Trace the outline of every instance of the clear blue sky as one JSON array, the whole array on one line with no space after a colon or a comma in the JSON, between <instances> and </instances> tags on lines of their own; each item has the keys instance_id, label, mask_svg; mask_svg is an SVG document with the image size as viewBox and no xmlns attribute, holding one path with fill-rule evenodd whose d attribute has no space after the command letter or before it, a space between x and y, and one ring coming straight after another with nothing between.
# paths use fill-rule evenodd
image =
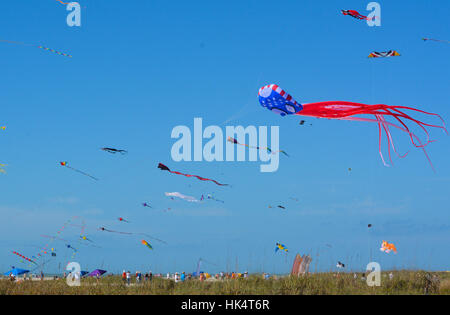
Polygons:
<instances>
[{"instance_id":1,"label":"clear blue sky","mask_svg":"<svg viewBox=\"0 0 450 315\"><path fill-rule=\"evenodd\" d=\"M449 1L381 1L382 27L368 27L366 23L340 14L340 9L354 9L364 14L368 1L228 1L150 1L82 0L82 27L67 27L65 6L54 0L5 1L0 12L0 39L42 45L74 55L72 59L29 46L0 43L0 124L8 127L0 135L0 163L8 164L6 174L0 174L0 269L6 271L11 265L22 266L11 250L31 256L47 241L40 234L54 235L61 225L72 216L82 216L88 227L86 233L100 248L82 246L76 241L79 230L74 226L63 235L81 248L75 258L85 270L101 267L114 272L125 270L194 271L199 256L217 265L203 265L211 272L236 269L282 273L289 272L295 252L312 254L312 270L331 270L339 259L353 269L364 269L371 256L383 268L449 269L450 250L449 175L450 138L439 130L431 130L435 140L427 149L437 170L434 174L422 152L413 148L408 137L395 131L396 146L403 152L411 150L407 158L394 160L394 167L384 167L378 155L378 131L375 124L311 119L299 127L299 117L279 117L262 108L256 99L259 86L276 82L301 102L340 100L410 106L438 113L449 121L449 44L421 41L422 36L450 40ZM279 125L281 146L291 157L280 156L280 169L274 173L259 173L259 162L175 162L171 160L171 129L178 125L192 126L194 117L202 117L204 125L216 125L235 117L228 125ZM210 202L198 206L169 199L163 195L171 190L198 197L211 192L226 203ZM117 235L95 230L101 226L121 231L145 232L167 241L168 246L153 241L153 252L140 244L141 237ZM174 175L155 168L160 161L173 169L200 175L234 185L230 188ZM47 272L55 272L71 255L63 242L53 242L59 256L45 267ZM369 52L395 49L403 56L380 60L367 59ZM98 182L59 166L61 160L101 178ZM399 251L398 255L380 253L381 240L394 241ZM98 149L105 146L127 149L128 156L111 155ZM273 252L277 240L288 246L289 256ZM174 211L166 213L140 206L145 200L160 209L171 207ZM284 204L288 210L269 209L268 204ZM129 219L131 224L117 222L117 216Z\"/></svg>"}]
</instances>

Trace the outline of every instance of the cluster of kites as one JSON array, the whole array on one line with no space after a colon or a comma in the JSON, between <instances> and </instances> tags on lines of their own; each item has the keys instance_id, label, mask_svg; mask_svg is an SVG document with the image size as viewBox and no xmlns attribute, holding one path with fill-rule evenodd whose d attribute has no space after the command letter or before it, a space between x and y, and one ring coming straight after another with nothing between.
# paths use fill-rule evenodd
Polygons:
<instances>
[{"instance_id":1,"label":"cluster of kites","mask_svg":"<svg viewBox=\"0 0 450 315\"><path fill-rule=\"evenodd\" d=\"M382 139L384 133L387 143L388 160L392 163L391 150L400 158L404 158L407 154L399 154L394 144L391 130L396 129L408 136L413 146L423 151L431 166L433 167L425 149L428 145L434 141L430 139L429 130L433 128L447 132L443 119L438 114L407 106L380 104L367 104L348 101L325 101L310 103L301 103L276 84L269 84L260 88L258 92L259 103L264 108L276 114L283 116L293 115L298 116L363 122L375 124L378 128L378 151L384 165L389 166L383 154L381 147ZM40 248L38 253L30 258L12 250L12 253L27 262L38 265L36 261L44 257L56 257L55 242L62 242L67 249L71 251L71 260L82 246L96 246L94 241L85 234L85 224L76 217L66 222L54 235L41 235L49 240L44 247ZM147 240L149 239L166 244L166 242L146 233L125 231L107 228L102 226L96 229L103 232L139 237L141 244L153 251L153 247ZM202 194L199 198L183 194L179 192L165 192L165 195L173 200L180 199L189 202L197 203L209 200L224 203L224 201L217 198L212 194ZM173 170L164 164L158 163L157 168L165 172L206 182L210 182L218 186L229 186L214 179ZM295 258L292 273L297 274L307 272L312 257L297 254ZM72 58L72 55L44 46L0 39L0 43L2 43L34 47L66 57ZM274 151L268 147L253 146L243 143L232 137L228 137L227 141L235 145L260 150L264 150L271 154L277 154L281 153L288 157L287 151L281 150ZM60 236L69 226L75 226L81 229L78 240L74 243ZM386 58L402 56L397 50L388 50L386 51L374 51L369 54L368 58ZM98 178L86 172L72 166L66 161L60 161L59 165L96 181ZM366 21L370 19L355 10L341 10L342 14L358 20ZM386 253L397 252L395 245L383 240L380 250ZM128 153L126 150L109 147L101 147L102 151L112 154L124 155ZM440 120L441 124L432 123L420 120L414 116L420 114L428 118L434 117ZM279 251L289 253L287 246L277 241L275 248L275 254ZM413 132L413 126L425 133L425 140L421 138ZM430 41L445 43L450 43L449 41L429 38L423 38L423 42ZM286 210L285 206L277 204L268 207ZM119 217L118 222L132 224L127 219ZM345 264L338 260L336 268L345 268ZM140 203L144 207L153 208L148 201ZM5 164L0 164L0 173L5 173ZM300 120L299 124L304 125L306 120ZM6 126L1 126L0 130L6 130ZM171 207L163 210L170 211ZM297 202L298 198L291 198ZM67 4L59 0L63 4Z\"/></svg>"}]
</instances>

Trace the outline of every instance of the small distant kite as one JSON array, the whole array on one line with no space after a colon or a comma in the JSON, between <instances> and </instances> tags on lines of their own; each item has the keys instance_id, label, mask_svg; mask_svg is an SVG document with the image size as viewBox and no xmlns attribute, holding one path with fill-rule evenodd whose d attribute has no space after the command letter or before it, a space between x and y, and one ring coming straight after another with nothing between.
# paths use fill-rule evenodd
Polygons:
<instances>
[{"instance_id":1,"label":"small distant kite","mask_svg":"<svg viewBox=\"0 0 450 315\"><path fill-rule=\"evenodd\" d=\"M280 243L276 243L275 254L278 250L282 250L285 251L287 254L288 250L287 247L284 245Z\"/></svg>"},{"instance_id":2,"label":"small distant kite","mask_svg":"<svg viewBox=\"0 0 450 315\"><path fill-rule=\"evenodd\" d=\"M206 197L206 199L208 199L223 203L225 202L222 200L217 199L213 196L209 194ZM203 201L205 199L204 195L202 195L200 200Z\"/></svg>"},{"instance_id":3,"label":"small distant kite","mask_svg":"<svg viewBox=\"0 0 450 315\"><path fill-rule=\"evenodd\" d=\"M153 248L147 241L143 240L142 239L141 243L146 246L150 249L153 250Z\"/></svg>"},{"instance_id":4,"label":"small distant kite","mask_svg":"<svg viewBox=\"0 0 450 315\"><path fill-rule=\"evenodd\" d=\"M77 252L77 249L76 249L69 244L66 244L66 247L73 250L75 252Z\"/></svg>"},{"instance_id":5,"label":"small distant kite","mask_svg":"<svg viewBox=\"0 0 450 315\"><path fill-rule=\"evenodd\" d=\"M0 164L0 173L2 173L6 174L6 170L3 168L7 166L6 164Z\"/></svg>"},{"instance_id":6,"label":"small distant kite","mask_svg":"<svg viewBox=\"0 0 450 315\"><path fill-rule=\"evenodd\" d=\"M66 242L68 241L66 240L55 236L41 235L41 237L49 238L53 240L57 239L58 240Z\"/></svg>"},{"instance_id":7,"label":"small distant kite","mask_svg":"<svg viewBox=\"0 0 450 315\"><path fill-rule=\"evenodd\" d=\"M368 224L368 228L371 228L372 226L372 224Z\"/></svg>"},{"instance_id":8,"label":"small distant kite","mask_svg":"<svg viewBox=\"0 0 450 315\"><path fill-rule=\"evenodd\" d=\"M171 171L168 167L161 163L159 163L158 166L159 169L167 171L174 174L181 175L188 177L195 177L200 180L205 181L211 181L220 186L228 186L228 184L222 184L212 179L206 178L201 177L197 175L186 174L175 171Z\"/></svg>"},{"instance_id":9,"label":"small distant kite","mask_svg":"<svg viewBox=\"0 0 450 315\"><path fill-rule=\"evenodd\" d=\"M384 252L389 253L392 251L394 251L394 253L397 253L397 250L394 244L392 243L388 243L388 242L383 240L382 243L382 247L379 249Z\"/></svg>"},{"instance_id":10,"label":"small distant kite","mask_svg":"<svg viewBox=\"0 0 450 315\"><path fill-rule=\"evenodd\" d=\"M178 192L165 192L165 195L169 197L176 197L185 200L189 202L201 202L195 198L191 196L184 195Z\"/></svg>"},{"instance_id":11,"label":"small distant kite","mask_svg":"<svg viewBox=\"0 0 450 315\"><path fill-rule=\"evenodd\" d=\"M128 153L126 150L117 149L105 147L100 149L106 152L114 154L119 153L123 154L121 155Z\"/></svg>"},{"instance_id":12,"label":"small distant kite","mask_svg":"<svg viewBox=\"0 0 450 315\"><path fill-rule=\"evenodd\" d=\"M59 165L64 166L70 169L82 174L91 178L95 180L99 180L98 179L89 174L86 173L82 171L69 166L68 163L69 162L63 161L59 163L61 164Z\"/></svg>"},{"instance_id":13,"label":"small distant kite","mask_svg":"<svg viewBox=\"0 0 450 315\"><path fill-rule=\"evenodd\" d=\"M287 209L283 206L279 205L277 206L275 206L281 209L285 209L283 210ZM274 208L274 206L269 205L269 208Z\"/></svg>"},{"instance_id":14,"label":"small distant kite","mask_svg":"<svg viewBox=\"0 0 450 315\"><path fill-rule=\"evenodd\" d=\"M0 129L2 130L6 130L6 126L1 126Z\"/></svg>"},{"instance_id":15,"label":"small distant kite","mask_svg":"<svg viewBox=\"0 0 450 315\"><path fill-rule=\"evenodd\" d=\"M429 38L422 38L423 41L432 41L446 43L450 44L450 41L444 40L435 39Z\"/></svg>"},{"instance_id":16,"label":"small distant kite","mask_svg":"<svg viewBox=\"0 0 450 315\"><path fill-rule=\"evenodd\" d=\"M305 121L306 120L301 120L299 123L299 125L304 125Z\"/></svg>"},{"instance_id":17,"label":"small distant kite","mask_svg":"<svg viewBox=\"0 0 450 315\"><path fill-rule=\"evenodd\" d=\"M367 16L361 15L358 11L354 10L341 10L341 12L343 15L347 15L357 19L360 20L368 20Z\"/></svg>"},{"instance_id":18,"label":"small distant kite","mask_svg":"<svg viewBox=\"0 0 450 315\"><path fill-rule=\"evenodd\" d=\"M112 230L107 229L103 227L100 227L99 230L108 232L113 233L123 234L127 235L131 235L134 233L127 232L123 232Z\"/></svg>"},{"instance_id":19,"label":"small distant kite","mask_svg":"<svg viewBox=\"0 0 450 315\"><path fill-rule=\"evenodd\" d=\"M345 268L345 264L344 264L339 261L338 262L336 266L338 268Z\"/></svg>"},{"instance_id":20,"label":"small distant kite","mask_svg":"<svg viewBox=\"0 0 450 315\"><path fill-rule=\"evenodd\" d=\"M286 154L284 155L289 156L285 151L281 150L276 151L272 151L269 147L249 146L251 145L243 144L239 143L236 139L232 137L228 137L227 140L229 142L239 145L245 146L249 148L254 148L258 150L267 150L267 152L272 154L281 153Z\"/></svg>"},{"instance_id":21,"label":"small distant kite","mask_svg":"<svg viewBox=\"0 0 450 315\"><path fill-rule=\"evenodd\" d=\"M373 52L369 54L368 58L383 58L388 57L401 56L397 51L393 50L388 50L390 51L382 52Z\"/></svg>"},{"instance_id":22,"label":"small distant kite","mask_svg":"<svg viewBox=\"0 0 450 315\"><path fill-rule=\"evenodd\" d=\"M122 234L125 235L140 235L153 239L162 243L167 244L166 242L160 239L154 237L150 235L143 233L138 233L124 232L112 230L107 229L103 227L100 227L98 230L104 231L112 233Z\"/></svg>"},{"instance_id":23,"label":"small distant kite","mask_svg":"<svg viewBox=\"0 0 450 315\"><path fill-rule=\"evenodd\" d=\"M33 45L20 42L5 40L0 40L0 42L8 43L13 44L28 46L36 47L44 50L56 53L56 54L72 58L73 57L69 54L64 53L59 51L39 45Z\"/></svg>"},{"instance_id":24,"label":"small distant kite","mask_svg":"<svg viewBox=\"0 0 450 315\"><path fill-rule=\"evenodd\" d=\"M80 234L80 238L83 240L84 240L88 241L92 243L94 242L85 236L81 235Z\"/></svg>"},{"instance_id":25,"label":"small distant kite","mask_svg":"<svg viewBox=\"0 0 450 315\"><path fill-rule=\"evenodd\" d=\"M122 222L128 223L130 222L125 219L121 217L119 217L118 220Z\"/></svg>"},{"instance_id":26,"label":"small distant kite","mask_svg":"<svg viewBox=\"0 0 450 315\"><path fill-rule=\"evenodd\" d=\"M145 202L143 203L142 204L143 207L146 207L153 208L149 205L151 204L149 204Z\"/></svg>"}]
</instances>

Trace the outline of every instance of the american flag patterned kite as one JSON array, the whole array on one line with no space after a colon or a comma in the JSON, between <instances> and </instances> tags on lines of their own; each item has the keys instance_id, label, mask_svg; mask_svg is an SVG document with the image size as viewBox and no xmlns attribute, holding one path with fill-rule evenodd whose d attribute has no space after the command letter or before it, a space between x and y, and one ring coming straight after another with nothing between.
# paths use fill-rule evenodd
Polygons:
<instances>
[{"instance_id":1,"label":"american flag patterned kite","mask_svg":"<svg viewBox=\"0 0 450 315\"><path fill-rule=\"evenodd\" d=\"M360 103L341 101L332 101L303 104L299 103L277 85L273 84L264 86L260 89L258 95L260 104L264 107L282 116L289 115L298 115L333 119L368 122L377 123L379 131L379 153L385 166L390 166L385 161L381 149L381 145L382 131L384 130L387 140L389 158L392 164L391 153L391 146L396 154L402 158L408 154L399 155L394 145L391 133L389 127L393 127L402 131L409 135L412 143L416 148L422 149L432 168L433 166L426 152L425 147L435 140L430 140L429 134L426 127L430 127L442 129L448 134L443 119L437 114L410 107L402 106L393 106L382 104L371 105ZM443 126L426 123L414 118L406 112L409 111L439 118ZM411 122L426 134L426 140L424 144L410 129L407 125L406 122ZM375 118L355 117L357 115L373 115ZM393 122L386 121L388 117L394 118Z\"/></svg>"}]
</instances>

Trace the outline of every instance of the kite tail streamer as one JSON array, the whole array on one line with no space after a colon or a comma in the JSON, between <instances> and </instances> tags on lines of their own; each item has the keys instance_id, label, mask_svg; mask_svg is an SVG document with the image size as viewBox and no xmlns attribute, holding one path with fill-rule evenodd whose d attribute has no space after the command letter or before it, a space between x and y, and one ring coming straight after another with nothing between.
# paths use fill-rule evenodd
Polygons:
<instances>
[{"instance_id":1,"label":"kite tail streamer","mask_svg":"<svg viewBox=\"0 0 450 315\"><path fill-rule=\"evenodd\" d=\"M267 150L269 153L274 154L278 153L282 153L289 157L289 156L285 151L281 150L276 151L272 151L271 148L267 147L251 146L247 144L243 144L238 142L235 138L229 137L228 136L227 141L238 145L240 145L245 146L249 148L253 148L259 150Z\"/></svg>"},{"instance_id":2,"label":"kite tail streamer","mask_svg":"<svg viewBox=\"0 0 450 315\"><path fill-rule=\"evenodd\" d=\"M377 123L379 128L379 140L381 140L381 126L385 130L388 143L388 148L392 147L399 157L403 157L407 155L400 156L397 152L388 126L396 128L408 134L413 145L417 148L422 148L431 166L433 167L431 162L425 150L426 146L436 140L430 140L429 133L426 127L438 128L443 130L448 134L444 121L440 115L405 106L391 106L383 104L370 105L351 102L335 101L323 102L303 104L303 109L295 114L297 115L308 116L323 118L358 121L373 122ZM414 118L407 114L404 110L408 110L431 116L439 117L443 125L436 125L423 122ZM424 144L409 128L406 124L407 121L412 122L424 131L426 136L426 140ZM366 115L374 115L376 119L353 117L355 115ZM399 124L390 123L384 118L387 116L393 117ZM383 163L386 164L382 156ZM380 146L380 155L382 155Z\"/></svg>"},{"instance_id":3,"label":"kite tail streamer","mask_svg":"<svg viewBox=\"0 0 450 315\"><path fill-rule=\"evenodd\" d=\"M435 39L429 38L422 38L422 40L427 41L427 40L432 41L446 43L450 44L450 41L444 40Z\"/></svg>"},{"instance_id":4,"label":"kite tail streamer","mask_svg":"<svg viewBox=\"0 0 450 315\"><path fill-rule=\"evenodd\" d=\"M95 180L99 180L98 179L84 172L77 169L73 168L69 166L66 166L69 168L75 171L91 178Z\"/></svg>"},{"instance_id":5,"label":"kite tail streamer","mask_svg":"<svg viewBox=\"0 0 450 315\"><path fill-rule=\"evenodd\" d=\"M53 49L42 46L38 45L40 46L36 46L39 48L55 53L59 55L65 56L71 58L72 58L72 55L67 54L59 51L57 51Z\"/></svg>"},{"instance_id":6,"label":"kite tail streamer","mask_svg":"<svg viewBox=\"0 0 450 315\"><path fill-rule=\"evenodd\" d=\"M168 167L161 163L159 163L158 166L161 170L165 170L169 172L174 174L181 175L188 177L194 177L200 180L205 181L211 181L220 186L228 186L228 184L222 184L212 179L201 177L197 175L186 174L175 171L171 171Z\"/></svg>"},{"instance_id":7,"label":"kite tail streamer","mask_svg":"<svg viewBox=\"0 0 450 315\"><path fill-rule=\"evenodd\" d=\"M0 40L0 42L19 45L30 46L42 49L48 51L53 52L59 55L65 56L71 58L72 58L72 55L65 53L40 45L34 45L21 42L5 40Z\"/></svg>"},{"instance_id":8,"label":"kite tail streamer","mask_svg":"<svg viewBox=\"0 0 450 315\"><path fill-rule=\"evenodd\" d=\"M60 165L63 166L64 166L72 170L89 177L97 181L98 179L89 174L74 168L69 166L67 162L60 162Z\"/></svg>"}]
</instances>

